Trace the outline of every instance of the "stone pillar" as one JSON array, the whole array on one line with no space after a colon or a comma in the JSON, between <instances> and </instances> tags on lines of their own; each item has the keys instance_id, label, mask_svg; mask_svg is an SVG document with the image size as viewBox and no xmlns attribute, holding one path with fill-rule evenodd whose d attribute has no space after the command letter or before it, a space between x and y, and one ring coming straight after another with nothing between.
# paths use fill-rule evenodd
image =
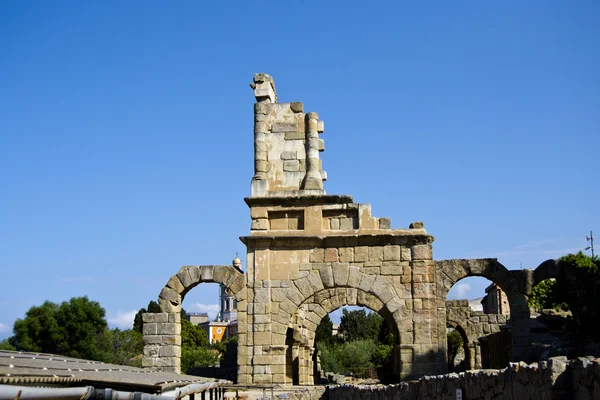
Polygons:
<instances>
[{"instance_id":1,"label":"stone pillar","mask_svg":"<svg viewBox=\"0 0 600 400\"><path fill-rule=\"evenodd\" d=\"M318 131L318 124L319 126L318 115L316 112L310 112L306 114L306 143L307 165L307 171L304 182L303 189L308 190L323 190L323 180L320 171L319 146Z\"/></svg>"},{"instance_id":2,"label":"stone pillar","mask_svg":"<svg viewBox=\"0 0 600 400\"><path fill-rule=\"evenodd\" d=\"M142 361L142 366L154 369L158 371L180 373L181 369L181 335L180 313L144 313L142 317L143 319L143 335L144 347Z\"/></svg>"}]
</instances>

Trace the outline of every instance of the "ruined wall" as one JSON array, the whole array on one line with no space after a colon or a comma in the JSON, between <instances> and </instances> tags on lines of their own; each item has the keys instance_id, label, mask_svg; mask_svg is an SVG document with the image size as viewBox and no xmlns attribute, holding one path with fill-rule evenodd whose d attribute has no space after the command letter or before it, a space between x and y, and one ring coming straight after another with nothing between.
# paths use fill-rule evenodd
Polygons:
<instances>
[{"instance_id":1,"label":"ruined wall","mask_svg":"<svg viewBox=\"0 0 600 400\"><path fill-rule=\"evenodd\" d=\"M446 302L447 323L456 328L464 335L463 340L466 340L465 356L466 366L467 369L478 369L483 368L482 351L479 338L483 338L495 333L500 332L501 328L506 325L508 319L507 315L488 314L478 311L474 311L470 308L468 300L452 300Z\"/></svg>"},{"instance_id":2,"label":"ruined wall","mask_svg":"<svg viewBox=\"0 0 600 400\"><path fill-rule=\"evenodd\" d=\"M457 389L461 389L463 400L495 399L534 400L545 400L595 399L600 398L600 359L581 359L568 361L560 358L554 358L546 361L529 365L522 363L514 363L502 370L484 370L470 371L463 373L424 377L416 381L404 382L397 385L383 386L352 386L348 385L327 387L325 396L330 400L375 400L382 399L423 400L455 400L457 396Z\"/></svg>"}]
</instances>

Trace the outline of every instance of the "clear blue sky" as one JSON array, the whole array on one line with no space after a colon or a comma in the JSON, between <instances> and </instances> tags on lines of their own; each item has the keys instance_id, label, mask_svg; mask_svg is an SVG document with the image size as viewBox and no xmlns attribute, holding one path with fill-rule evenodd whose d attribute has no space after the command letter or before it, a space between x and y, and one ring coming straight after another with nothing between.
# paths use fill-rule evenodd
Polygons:
<instances>
[{"instance_id":1,"label":"clear blue sky","mask_svg":"<svg viewBox=\"0 0 600 400\"><path fill-rule=\"evenodd\" d=\"M33 305L85 295L105 306L112 326L126 326L134 311L147 305L182 264L225 264L246 250L237 237L249 234L249 211L242 198L249 195L253 166L253 96L249 84L255 71L274 76L281 101L304 101L306 111L317 111L326 123L324 165L330 179L325 185L329 194L352 194L357 202L371 203L374 215L391 218L395 229L421 219L434 237L434 258L496 257L510 269L535 267L544 260L583 249L590 229L600 232L598 155L600 123L600 2L526 1L401 3L397 2L184 2L132 1L124 2L6 1L0 3L0 266L0 338L8 336L13 323ZM198 312L217 302L216 287L193 289L183 306ZM475 282L459 289L468 298L482 296L484 284Z\"/></svg>"}]
</instances>

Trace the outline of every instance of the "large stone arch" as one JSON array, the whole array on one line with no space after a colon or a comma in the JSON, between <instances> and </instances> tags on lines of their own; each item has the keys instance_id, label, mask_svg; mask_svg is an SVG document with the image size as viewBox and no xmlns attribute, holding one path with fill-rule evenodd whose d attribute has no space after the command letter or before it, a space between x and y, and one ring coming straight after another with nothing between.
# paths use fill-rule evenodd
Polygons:
<instances>
[{"instance_id":1,"label":"large stone arch","mask_svg":"<svg viewBox=\"0 0 600 400\"><path fill-rule=\"evenodd\" d=\"M575 267L570 263L557 259L550 259L543 262L533 271L532 282L532 288L544 280L549 279L571 278L576 276Z\"/></svg>"},{"instance_id":2,"label":"large stone arch","mask_svg":"<svg viewBox=\"0 0 600 400\"><path fill-rule=\"evenodd\" d=\"M511 359L516 360L528 360L530 343L530 313L527 301L532 285L531 270L509 270L492 257L488 259L456 259L435 261L437 296L438 309L445 309L445 303L447 295L451 287L460 280L467 277L478 276L486 278L499 286L507 295L511 314L510 321L512 340L512 352ZM447 353L445 339L440 341L440 347Z\"/></svg>"},{"instance_id":3,"label":"large stone arch","mask_svg":"<svg viewBox=\"0 0 600 400\"><path fill-rule=\"evenodd\" d=\"M143 315L144 324L143 328L144 350L142 361L144 367L160 368L160 370L181 373L181 327L180 312L185 295L192 289L201 283L216 283L221 284L229 288L239 302L245 300L246 292L246 275L231 265L209 265L205 266L184 266L174 275L170 278L158 297L158 302L162 313L147 313Z\"/></svg>"}]
</instances>

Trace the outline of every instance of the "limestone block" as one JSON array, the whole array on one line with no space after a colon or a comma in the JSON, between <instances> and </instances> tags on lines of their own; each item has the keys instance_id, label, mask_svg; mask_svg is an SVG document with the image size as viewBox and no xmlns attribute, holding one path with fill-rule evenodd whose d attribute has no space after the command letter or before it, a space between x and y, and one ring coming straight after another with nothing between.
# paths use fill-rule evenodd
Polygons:
<instances>
[{"instance_id":1,"label":"limestone block","mask_svg":"<svg viewBox=\"0 0 600 400\"><path fill-rule=\"evenodd\" d=\"M349 218L342 218L338 221L340 221L340 230L344 230L345 231L354 229L353 223L353 219Z\"/></svg>"},{"instance_id":2,"label":"limestone block","mask_svg":"<svg viewBox=\"0 0 600 400\"><path fill-rule=\"evenodd\" d=\"M287 160L283 162L283 170L286 172L296 172L300 171L300 164L298 160Z\"/></svg>"},{"instance_id":3,"label":"limestone block","mask_svg":"<svg viewBox=\"0 0 600 400\"><path fill-rule=\"evenodd\" d=\"M273 126L271 130L274 133L297 132L299 131L297 122L282 122L278 121L273 123Z\"/></svg>"},{"instance_id":4,"label":"limestone block","mask_svg":"<svg viewBox=\"0 0 600 400\"><path fill-rule=\"evenodd\" d=\"M272 288L271 291L271 300L274 302L279 302L283 301L286 297L287 288Z\"/></svg>"},{"instance_id":5,"label":"limestone block","mask_svg":"<svg viewBox=\"0 0 600 400\"><path fill-rule=\"evenodd\" d=\"M309 257L310 262L315 263L313 262L320 263L324 262L324 258L325 250L321 248L316 248L318 249L314 249L310 250Z\"/></svg>"},{"instance_id":6,"label":"limestone block","mask_svg":"<svg viewBox=\"0 0 600 400\"><path fill-rule=\"evenodd\" d=\"M365 292L369 292L373 283L375 280L375 275L362 274L362 277L361 282L359 288Z\"/></svg>"},{"instance_id":7,"label":"limestone block","mask_svg":"<svg viewBox=\"0 0 600 400\"><path fill-rule=\"evenodd\" d=\"M255 166L256 172L262 172L266 173L270 171L271 166L270 162L261 160L256 160L255 162Z\"/></svg>"},{"instance_id":8,"label":"limestone block","mask_svg":"<svg viewBox=\"0 0 600 400\"><path fill-rule=\"evenodd\" d=\"M304 270L300 271L296 271L290 274L290 279L293 280L300 279L308 276L309 272L310 271Z\"/></svg>"},{"instance_id":9,"label":"limestone block","mask_svg":"<svg viewBox=\"0 0 600 400\"><path fill-rule=\"evenodd\" d=\"M168 322L168 319L169 313L143 313L142 315L142 319L144 323L157 323Z\"/></svg>"},{"instance_id":10,"label":"limestone block","mask_svg":"<svg viewBox=\"0 0 600 400\"><path fill-rule=\"evenodd\" d=\"M329 218L329 229L334 230L340 230L341 228L340 220L337 218Z\"/></svg>"},{"instance_id":11,"label":"limestone block","mask_svg":"<svg viewBox=\"0 0 600 400\"><path fill-rule=\"evenodd\" d=\"M319 274L320 272L321 279L325 288L329 288L334 287L334 283L332 267L330 266L323 268L319 269Z\"/></svg>"},{"instance_id":12,"label":"limestone block","mask_svg":"<svg viewBox=\"0 0 600 400\"><path fill-rule=\"evenodd\" d=\"M401 247L401 260L402 262L411 261L411 253L410 248L406 247Z\"/></svg>"},{"instance_id":13,"label":"limestone block","mask_svg":"<svg viewBox=\"0 0 600 400\"><path fill-rule=\"evenodd\" d=\"M159 353L157 354L161 357L181 357L181 347L179 346L160 346Z\"/></svg>"},{"instance_id":14,"label":"limestone block","mask_svg":"<svg viewBox=\"0 0 600 400\"><path fill-rule=\"evenodd\" d=\"M339 258L340 262L353 262L354 260L354 248L352 247L343 247L338 249Z\"/></svg>"},{"instance_id":15,"label":"limestone block","mask_svg":"<svg viewBox=\"0 0 600 400\"><path fill-rule=\"evenodd\" d=\"M319 272L315 270L311 271L308 277L309 284L311 285L313 292L314 293L318 292L324 289L324 286Z\"/></svg>"},{"instance_id":16,"label":"limestone block","mask_svg":"<svg viewBox=\"0 0 600 400\"><path fill-rule=\"evenodd\" d=\"M176 303L172 303L171 301L166 300L162 298L158 298L158 303L159 305L161 310L165 312L180 312L181 310L181 306L180 302Z\"/></svg>"},{"instance_id":17,"label":"limestone block","mask_svg":"<svg viewBox=\"0 0 600 400\"><path fill-rule=\"evenodd\" d=\"M179 293L173 289L169 287L164 287L161 292L159 296L159 299L163 299L174 303L180 304L181 302L181 297Z\"/></svg>"},{"instance_id":18,"label":"limestone block","mask_svg":"<svg viewBox=\"0 0 600 400\"><path fill-rule=\"evenodd\" d=\"M143 326L143 332L142 332L144 336L151 335L157 335L157 333L158 323L144 323Z\"/></svg>"},{"instance_id":19,"label":"limestone block","mask_svg":"<svg viewBox=\"0 0 600 400\"><path fill-rule=\"evenodd\" d=\"M298 159L296 151L283 151L281 154L281 159L284 160L296 160Z\"/></svg>"},{"instance_id":20,"label":"limestone block","mask_svg":"<svg viewBox=\"0 0 600 400\"><path fill-rule=\"evenodd\" d=\"M161 323L157 324L157 334L162 335L176 335L181 333L181 325L176 323Z\"/></svg>"},{"instance_id":21,"label":"limestone block","mask_svg":"<svg viewBox=\"0 0 600 400\"><path fill-rule=\"evenodd\" d=\"M364 262L369 260L369 247L365 246L356 246L354 249L354 261L359 262Z\"/></svg>"},{"instance_id":22,"label":"limestone block","mask_svg":"<svg viewBox=\"0 0 600 400\"><path fill-rule=\"evenodd\" d=\"M325 262L337 262L339 261L338 250L337 248L328 248L326 249L325 250Z\"/></svg>"},{"instance_id":23,"label":"limestone block","mask_svg":"<svg viewBox=\"0 0 600 400\"><path fill-rule=\"evenodd\" d=\"M332 263L332 267L334 282L335 286L346 286L348 282L349 270L348 265L344 263Z\"/></svg>"},{"instance_id":24,"label":"limestone block","mask_svg":"<svg viewBox=\"0 0 600 400\"><path fill-rule=\"evenodd\" d=\"M214 266L203 266L201 267L200 268L201 280L204 282L212 282L213 278Z\"/></svg>"},{"instance_id":25,"label":"limestone block","mask_svg":"<svg viewBox=\"0 0 600 400\"><path fill-rule=\"evenodd\" d=\"M306 139L306 135L304 132L300 131L296 131L294 132L285 132L284 135L284 140L304 140Z\"/></svg>"},{"instance_id":26,"label":"limestone block","mask_svg":"<svg viewBox=\"0 0 600 400\"><path fill-rule=\"evenodd\" d=\"M261 303L265 304L269 302L270 300L270 295L269 297L270 291L266 288L255 288L254 291L254 303Z\"/></svg>"},{"instance_id":27,"label":"limestone block","mask_svg":"<svg viewBox=\"0 0 600 400\"><path fill-rule=\"evenodd\" d=\"M361 275L360 268L355 266L349 266L348 286L354 288L358 288L360 285L361 279Z\"/></svg>"},{"instance_id":28,"label":"limestone block","mask_svg":"<svg viewBox=\"0 0 600 400\"><path fill-rule=\"evenodd\" d=\"M369 247L369 261L383 262L383 248L381 247Z\"/></svg>"},{"instance_id":29,"label":"limestone block","mask_svg":"<svg viewBox=\"0 0 600 400\"><path fill-rule=\"evenodd\" d=\"M167 284L167 287L169 287L178 293L182 293L184 291L184 287L179 278L176 274L170 278L170 279Z\"/></svg>"},{"instance_id":30,"label":"limestone block","mask_svg":"<svg viewBox=\"0 0 600 400\"><path fill-rule=\"evenodd\" d=\"M381 275L394 276L398 276L402 274L402 268L395 264L391 265L383 265L380 269L380 271Z\"/></svg>"},{"instance_id":31,"label":"limestone block","mask_svg":"<svg viewBox=\"0 0 600 400\"><path fill-rule=\"evenodd\" d=\"M379 229L390 229L391 227L391 222L389 218L379 218Z\"/></svg>"},{"instance_id":32,"label":"limestone block","mask_svg":"<svg viewBox=\"0 0 600 400\"><path fill-rule=\"evenodd\" d=\"M296 287L292 287L287 291L286 295L288 299L292 301L296 306L300 305L304 300L305 298L300 291Z\"/></svg>"},{"instance_id":33,"label":"limestone block","mask_svg":"<svg viewBox=\"0 0 600 400\"><path fill-rule=\"evenodd\" d=\"M363 273L371 275L379 275L381 272L381 268L377 266L378 267L363 267L362 269Z\"/></svg>"},{"instance_id":34,"label":"limestone block","mask_svg":"<svg viewBox=\"0 0 600 400\"><path fill-rule=\"evenodd\" d=\"M319 138L318 143L317 149L322 152L323 151L325 150L324 140Z\"/></svg>"},{"instance_id":35,"label":"limestone block","mask_svg":"<svg viewBox=\"0 0 600 400\"><path fill-rule=\"evenodd\" d=\"M417 245L413 246L411 251L413 260L431 260L432 258L432 252L431 245Z\"/></svg>"},{"instance_id":36,"label":"limestone block","mask_svg":"<svg viewBox=\"0 0 600 400\"><path fill-rule=\"evenodd\" d=\"M184 288L187 288L192 285L193 281L188 270L195 267L185 266L179 270L177 274L176 274Z\"/></svg>"},{"instance_id":37,"label":"limestone block","mask_svg":"<svg viewBox=\"0 0 600 400\"><path fill-rule=\"evenodd\" d=\"M357 305L357 298L358 290L355 288L347 288L346 291L346 300L348 305Z\"/></svg>"},{"instance_id":38,"label":"limestone block","mask_svg":"<svg viewBox=\"0 0 600 400\"><path fill-rule=\"evenodd\" d=\"M301 102L293 102L291 103L290 104L290 108L292 112L297 113L302 113L303 111L303 103Z\"/></svg>"},{"instance_id":39,"label":"limestone block","mask_svg":"<svg viewBox=\"0 0 600 400\"><path fill-rule=\"evenodd\" d=\"M245 287L246 283L246 278L244 274L239 274L235 279L229 286L230 289L234 294L239 292L241 289Z\"/></svg>"},{"instance_id":40,"label":"limestone block","mask_svg":"<svg viewBox=\"0 0 600 400\"><path fill-rule=\"evenodd\" d=\"M303 296L306 298L310 296L314 293L308 277L303 277L305 278L298 279L294 281L294 283ZM308 275L308 271L300 271L302 272L306 272L307 276Z\"/></svg>"},{"instance_id":41,"label":"limestone block","mask_svg":"<svg viewBox=\"0 0 600 400\"><path fill-rule=\"evenodd\" d=\"M401 260L400 247L399 245L388 245L383 247L383 260L386 261L399 261Z\"/></svg>"},{"instance_id":42,"label":"limestone block","mask_svg":"<svg viewBox=\"0 0 600 400\"><path fill-rule=\"evenodd\" d=\"M181 321L181 314L179 313L173 313L173 312L168 314L168 322L171 323L180 323Z\"/></svg>"},{"instance_id":43,"label":"limestone block","mask_svg":"<svg viewBox=\"0 0 600 400\"><path fill-rule=\"evenodd\" d=\"M269 220L266 218L262 218L258 219L253 219L251 225L251 230L268 230L269 228Z\"/></svg>"}]
</instances>

